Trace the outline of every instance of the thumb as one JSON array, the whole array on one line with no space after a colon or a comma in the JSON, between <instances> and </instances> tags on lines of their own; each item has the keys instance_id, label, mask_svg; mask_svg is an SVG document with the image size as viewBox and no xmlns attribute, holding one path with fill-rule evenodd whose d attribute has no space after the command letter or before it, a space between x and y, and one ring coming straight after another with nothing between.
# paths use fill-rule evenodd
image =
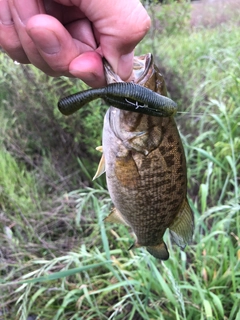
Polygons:
<instances>
[{"instance_id":1,"label":"thumb","mask_svg":"<svg viewBox=\"0 0 240 320\"><path fill-rule=\"evenodd\" d=\"M111 39L113 40L108 39L106 42L102 41L101 46L97 51L100 51L100 53L108 62L111 66L114 72L119 75L120 78L125 81L131 76L133 67L133 61L135 44L128 45L124 44L122 44L121 39L117 40L115 39Z\"/></svg>"},{"instance_id":2,"label":"thumb","mask_svg":"<svg viewBox=\"0 0 240 320\"><path fill-rule=\"evenodd\" d=\"M151 23L150 19L145 9L141 6L138 14L133 16L128 28L120 28L120 30L116 30L113 35L106 35L100 36L100 47L101 53L106 59L112 67L114 71L120 76L120 78L126 81L132 74L134 51L136 46L144 37L147 33L150 27ZM142 16L141 22L140 24L138 20L140 15ZM133 30L130 33L129 30Z\"/></svg>"},{"instance_id":3,"label":"thumb","mask_svg":"<svg viewBox=\"0 0 240 320\"><path fill-rule=\"evenodd\" d=\"M97 1L91 0L81 2L81 9L92 23L96 40L99 46L97 52L104 56L110 64L115 72L124 80L128 79L132 73L134 49L136 45L140 42L149 30L151 23L149 15L139 0L123 0L119 1L105 0L99 0Z\"/></svg>"}]
</instances>

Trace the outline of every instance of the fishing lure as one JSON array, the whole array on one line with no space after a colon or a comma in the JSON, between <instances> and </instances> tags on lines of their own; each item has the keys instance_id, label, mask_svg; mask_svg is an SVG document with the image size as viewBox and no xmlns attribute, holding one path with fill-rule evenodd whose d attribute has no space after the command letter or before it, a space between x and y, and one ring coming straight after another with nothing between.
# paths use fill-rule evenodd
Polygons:
<instances>
[{"instance_id":1,"label":"fishing lure","mask_svg":"<svg viewBox=\"0 0 240 320\"><path fill-rule=\"evenodd\" d=\"M81 108L86 104L98 98L103 98L109 105L113 105L120 109L145 114L155 116L165 117L170 115L174 115L177 111L177 106L174 101L167 97L159 94L149 89L134 83L119 82L110 84L103 88L91 89L80 92L61 99L58 104L58 107L61 113L65 115L70 115L72 114Z\"/></svg>"}]
</instances>

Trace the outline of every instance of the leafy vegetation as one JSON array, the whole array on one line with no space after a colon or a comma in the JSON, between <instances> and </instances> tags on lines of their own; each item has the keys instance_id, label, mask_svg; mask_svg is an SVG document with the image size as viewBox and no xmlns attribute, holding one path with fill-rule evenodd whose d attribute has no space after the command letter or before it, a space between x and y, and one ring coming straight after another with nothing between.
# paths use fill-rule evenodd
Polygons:
<instances>
[{"instance_id":1,"label":"leafy vegetation","mask_svg":"<svg viewBox=\"0 0 240 320\"><path fill-rule=\"evenodd\" d=\"M154 9L154 41L148 37L137 48L138 53L155 52L157 62L167 81L170 95L178 103L180 112L176 119L182 134L188 164L189 198L195 217L195 230L193 242L184 252L171 244L167 233L166 242L170 252L170 259L165 262L159 262L147 253L145 249L128 250L131 243L129 232L124 226L112 225L102 222L112 206L103 180L92 183L91 178L97 165L98 154L93 149L101 143L102 118L105 110L100 101L95 103L71 117L66 118L60 115L56 107L58 97L84 89L82 82L66 78L52 79L33 68L14 64L0 52L0 97L1 101L0 120L0 271L0 319L57 319L182 319L225 319L234 320L240 318L240 238L240 75L238 33L239 27L230 21L212 28L193 28L186 19L187 5L183 3L179 9L178 24L169 20L171 6ZM170 23L166 33L160 31L159 21L165 25Z\"/></svg>"}]
</instances>

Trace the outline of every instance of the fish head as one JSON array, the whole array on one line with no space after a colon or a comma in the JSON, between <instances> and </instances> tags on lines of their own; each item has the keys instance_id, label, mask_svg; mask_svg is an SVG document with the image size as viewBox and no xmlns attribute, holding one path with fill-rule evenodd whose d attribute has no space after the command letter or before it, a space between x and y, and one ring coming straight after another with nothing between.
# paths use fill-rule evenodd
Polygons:
<instances>
[{"instance_id":1,"label":"fish head","mask_svg":"<svg viewBox=\"0 0 240 320\"><path fill-rule=\"evenodd\" d=\"M114 108L114 104L109 110L105 119L104 131L108 130L109 127L117 139L121 140L124 145L129 149L135 150L146 155L158 146L162 136L161 132L162 124L166 122L166 118L152 116ZM150 53L143 55L134 57L133 64L133 69L129 81L149 89L159 94L167 96L167 92L164 78L155 64L152 54ZM108 84L123 82L123 80L114 72L112 68L106 60L104 60L104 66L106 78Z\"/></svg>"}]
</instances>

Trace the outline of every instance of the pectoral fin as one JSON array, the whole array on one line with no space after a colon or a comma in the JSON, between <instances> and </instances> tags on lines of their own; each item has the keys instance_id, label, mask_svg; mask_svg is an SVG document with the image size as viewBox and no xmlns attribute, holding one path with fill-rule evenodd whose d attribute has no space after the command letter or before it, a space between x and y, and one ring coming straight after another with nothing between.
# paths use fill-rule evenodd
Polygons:
<instances>
[{"instance_id":1,"label":"pectoral fin","mask_svg":"<svg viewBox=\"0 0 240 320\"><path fill-rule=\"evenodd\" d=\"M113 223L120 223L125 225L128 226L128 224L123 217L120 211L119 211L115 208L113 208L110 213L104 220L105 221Z\"/></svg>"},{"instance_id":2,"label":"pectoral fin","mask_svg":"<svg viewBox=\"0 0 240 320\"><path fill-rule=\"evenodd\" d=\"M103 147L102 146L98 146L97 148L96 146L96 150L102 153L103 153Z\"/></svg>"},{"instance_id":3,"label":"pectoral fin","mask_svg":"<svg viewBox=\"0 0 240 320\"><path fill-rule=\"evenodd\" d=\"M97 171L92 180L94 180L100 176L105 172L105 159L103 154L102 156L99 163ZM101 152L103 152L103 150L102 146L100 146L95 149Z\"/></svg>"},{"instance_id":4,"label":"pectoral fin","mask_svg":"<svg viewBox=\"0 0 240 320\"><path fill-rule=\"evenodd\" d=\"M186 198L180 209L178 214L173 223L169 228L170 233L172 238L177 245L182 249L184 249L186 245L190 242L191 242L194 228L194 223L192 211L188 203L188 201Z\"/></svg>"}]
</instances>

